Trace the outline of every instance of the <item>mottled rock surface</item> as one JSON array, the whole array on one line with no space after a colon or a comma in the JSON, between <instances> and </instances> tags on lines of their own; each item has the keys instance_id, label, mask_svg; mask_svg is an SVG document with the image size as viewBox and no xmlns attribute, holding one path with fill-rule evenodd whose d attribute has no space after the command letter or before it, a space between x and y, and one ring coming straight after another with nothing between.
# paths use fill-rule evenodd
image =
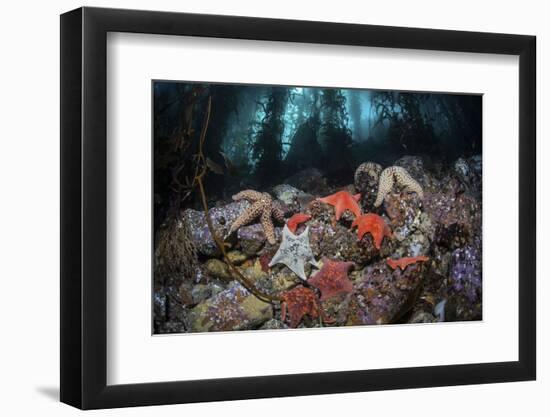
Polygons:
<instances>
[{"instance_id":1,"label":"mottled rock surface","mask_svg":"<svg viewBox=\"0 0 550 417\"><path fill-rule=\"evenodd\" d=\"M412 265L403 270L397 269L392 271L383 260L367 267L363 272L363 278L355 284L354 296L350 302L350 313L347 325L368 324L386 324L396 322L411 309L418 296L422 280L423 271L430 266L423 263Z\"/></svg>"},{"instance_id":2,"label":"mottled rock surface","mask_svg":"<svg viewBox=\"0 0 550 417\"><path fill-rule=\"evenodd\" d=\"M258 328L264 323L273 317L273 310L271 305L260 300L249 293L246 289L236 283L226 290L207 300L199 304L190 311L188 318L190 332L228 331L235 330L242 330Z\"/></svg>"},{"instance_id":3,"label":"mottled rock surface","mask_svg":"<svg viewBox=\"0 0 550 417\"><path fill-rule=\"evenodd\" d=\"M183 217L188 223L190 227L190 237L196 246L199 253L206 256L219 256L220 253L209 230L204 212L191 209L188 209L183 211ZM226 237L230 229L231 225L251 204L245 201L238 201L219 207L212 208L209 212L213 227L218 236L222 239Z\"/></svg>"}]
</instances>

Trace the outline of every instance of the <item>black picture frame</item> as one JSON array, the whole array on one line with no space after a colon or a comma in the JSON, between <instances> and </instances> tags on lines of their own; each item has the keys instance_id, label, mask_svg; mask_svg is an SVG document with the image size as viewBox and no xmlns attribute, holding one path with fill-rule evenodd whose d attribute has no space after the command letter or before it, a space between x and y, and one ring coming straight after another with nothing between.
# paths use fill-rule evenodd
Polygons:
<instances>
[{"instance_id":1,"label":"black picture frame","mask_svg":"<svg viewBox=\"0 0 550 417\"><path fill-rule=\"evenodd\" d=\"M532 36L287 20L95 8L84 7L61 15L61 364L61 401L76 407L87 409L291 396L533 380L536 376L536 134L536 38ZM106 41L108 32L120 32L328 44L515 55L519 56L519 294L519 361L507 362L268 376L121 385L107 386L107 319L106 304L107 182Z\"/></svg>"}]
</instances>

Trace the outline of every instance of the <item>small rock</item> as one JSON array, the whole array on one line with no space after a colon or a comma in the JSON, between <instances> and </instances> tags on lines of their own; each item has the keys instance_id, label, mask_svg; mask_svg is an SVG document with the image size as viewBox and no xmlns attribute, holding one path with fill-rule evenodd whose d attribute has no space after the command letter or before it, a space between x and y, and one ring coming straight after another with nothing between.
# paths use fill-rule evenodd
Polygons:
<instances>
[{"instance_id":1,"label":"small rock","mask_svg":"<svg viewBox=\"0 0 550 417\"><path fill-rule=\"evenodd\" d=\"M301 280L291 271L285 266L281 271L277 273L270 279L272 286L272 291L275 293L280 293L289 289L297 284Z\"/></svg>"},{"instance_id":2,"label":"small rock","mask_svg":"<svg viewBox=\"0 0 550 417\"><path fill-rule=\"evenodd\" d=\"M254 282L255 282L261 279L268 277L268 274L264 271L262 270L261 265L259 261L258 261L253 264L252 265L245 268L241 268L242 273L249 281Z\"/></svg>"},{"instance_id":3,"label":"small rock","mask_svg":"<svg viewBox=\"0 0 550 417\"><path fill-rule=\"evenodd\" d=\"M237 238L243 253L249 256L257 254L263 247L266 241L266 238L261 224L257 223L249 226L245 226L238 229L237 234ZM276 238L278 239L277 233Z\"/></svg>"},{"instance_id":4,"label":"small rock","mask_svg":"<svg viewBox=\"0 0 550 417\"><path fill-rule=\"evenodd\" d=\"M298 189L288 184L281 184L273 187L273 194L280 200L289 206L295 205L297 196L303 192Z\"/></svg>"},{"instance_id":5,"label":"small rock","mask_svg":"<svg viewBox=\"0 0 550 417\"><path fill-rule=\"evenodd\" d=\"M315 196L311 194L306 193L302 193L298 195L296 200L299 206L299 208L297 211L303 212L307 211L310 206L311 202L315 200Z\"/></svg>"},{"instance_id":6,"label":"small rock","mask_svg":"<svg viewBox=\"0 0 550 417\"><path fill-rule=\"evenodd\" d=\"M287 329L289 328L286 324L279 320L275 319L270 319L259 328L262 330L268 330L283 329Z\"/></svg>"},{"instance_id":7,"label":"small rock","mask_svg":"<svg viewBox=\"0 0 550 417\"><path fill-rule=\"evenodd\" d=\"M191 295L193 300L193 304L198 304L205 300L218 294L224 289L222 286L215 283L210 283L208 284L199 284L195 285L191 291Z\"/></svg>"},{"instance_id":8,"label":"small rock","mask_svg":"<svg viewBox=\"0 0 550 417\"><path fill-rule=\"evenodd\" d=\"M273 187L273 192L280 202L282 202L281 206L286 215L291 215L298 212L305 211L307 208L309 203L314 199L313 195L304 192L299 189L288 184L281 184Z\"/></svg>"},{"instance_id":9,"label":"small rock","mask_svg":"<svg viewBox=\"0 0 550 417\"><path fill-rule=\"evenodd\" d=\"M218 278L224 280L233 280L232 275L228 265L224 262L218 259L209 259L205 264L206 272L213 277Z\"/></svg>"},{"instance_id":10,"label":"small rock","mask_svg":"<svg viewBox=\"0 0 550 417\"><path fill-rule=\"evenodd\" d=\"M189 282L184 282L179 286L178 291L179 301L180 299L181 303L187 306L196 304L196 302L194 301L192 293L193 289L193 285ZM203 284L198 284L201 285Z\"/></svg>"},{"instance_id":11,"label":"small rock","mask_svg":"<svg viewBox=\"0 0 550 417\"><path fill-rule=\"evenodd\" d=\"M227 331L238 330L244 330L257 328L267 321L273 318L273 310L271 305L260 300L251 294L243 287L239 284L235 284L211 298L199 304L191 310L188 316L188 320L191 332Z\"/></svg>"},{"instance_id":12,"label":"small rock","mask_svg":"<svg viewBox=\"0 0 550 417\"><path fill-rule=\"evenodd\" d=\"M248 259L247 255L239 251L235 250L231 251L230 250L227 254L229 261L235 265L239 265L241 264Z\"/></svg>"},{"instance_id":13,"label":"small rock","mask_svg":"<svg viewBox=\"0 0 550 417\"><path fill-rule=\"evenodd\" d=\"M433 315L427 312L420 310L419 310L412 315L408 322L409 323L433 323L439 321Z\"/></svg>"},{"instance_id":14,"label":"small rock","mask_svg":"<svg viewBox=\"0 0 550 417\"><path fill-rule=\"evenodd\" d=\"M459 158L454 164L453 168L456 174L460 176L465 178L469 176L470 172L470 168L468 162L463 158Z\"/></svg>"}]
</instances>

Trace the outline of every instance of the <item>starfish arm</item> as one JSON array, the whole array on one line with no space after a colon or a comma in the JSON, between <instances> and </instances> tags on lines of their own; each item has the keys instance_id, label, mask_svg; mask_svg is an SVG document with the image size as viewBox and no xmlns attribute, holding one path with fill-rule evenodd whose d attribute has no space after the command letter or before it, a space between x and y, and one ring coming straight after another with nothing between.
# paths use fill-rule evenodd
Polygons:
<instances>
[{"instance_id":1,"label":"starfish arm","mask_svg":"<svg viewBox=\"0 0 550 417\"><path fill-rule=\"evenodd\" d=\"M361 226L363 225L358 225L357 229L358 239L359 240L361 240L364 236L366 233L365 227Z\"/></svg>"},{"instance_id":2,"label":"starfish arm","mask_svg":"<svg viewBox=\"0 0 550 417\"><path fill-rule=\"evenodd\" d=\"M378 191L376 199L373 206L377 207L381 205L385 197L391 190L393 186L394 182L394 174L391 166L390 168L387 168L380 174Z\"/></svg>"},{"instance_id":3,"label":"starfish arm","mask_svg":"<svg viewBox=\"0 0 550 417\"><path fill-rule=\"evenodd\" d=\"M285 219L284 217L284 213L281 209L276 207L272 207L271 215L272 215L274 219L281 223L284 223Z\"/></svg>"},{"instance_id":4,"label":"starfish arm","mask_svg":"<svg viewBox=\"0 0 550 417\"><path fill-rule=\"evenodd\" d=\"M405 189L407 192L412 193L417 193L421 199L423 196L423 192L421 187L415 180L415 184L408 184Z\"/></svg>"},{"instance_id":5,"label":"starfish arm","mask_svg":"<svg viewBox=\"0 0 550 417\"><path fill-rule=\"evenodd\" d=\"M369 177L377 179L379 175L383 168L378 164L373 162L364 162L356 169L354 177L354 183L356 187L357 187L363 174L367 174Z\"/></svg>"},{"instance_id":6,"label":"starfish arm","mask_svg":"<svg viewBox=\"0 0 550 417\"><path fill-rule=\"evenodd\" d=\"M273 223L271 219L271 211L264 208L263 212L262 210L261 221L262 227L267 240L270 244L274 244L276 242L275 235L274 227Z\"/></svg>"},{"instance_id":7,"label":"starfish arm","mask_svg":"<svg viewBox=\"0 0 550 417\"><path fill-rule=\"evenodd\" d=\"M306 226L305 230L300 234L301 235L295 236L291 235L293 238L299 240L301 243L309 245L309 226ZM285 227L288 231L288 229L286 226Z\"/></svg>"},{"instance_id":8,"label":"starfish arm","mask_svg":"<svg viewBox=\"0 0 550 417\"><path fill-rule=\"evenodd\" d=\"M260 202L256 202L237 218L232 224L230 230L230 234L237 230L241 227L248 224L258 217L262 210L263 204Z\"/></svg>"},{"instance_id":9,"label":"starfish arm","mask_svg":"<svg viewBox=\"0 0 550 417\"><path fill-rule=\"evenodd\" d=\"M345 209L344 209L340 203L338 203L334 206L335 210L335 219L338 220L339 220Z\"/></svg>"},{"instance_id":10,"label":"starfish arm","mask_svg":"<svg viewBox=\"0 0 550 417\"><path fill-rule=\"evenodd\" d=\"M312 255L308 262L312 265L316 267L316 268L320 268L321 266L320 262L315 260L314 256Z\"/></svg>"},{"instance_id":11,"label":"starfish arm","mask_svg":"<svg viewBox=\"0 0 550 417\"><path fill-rule=\"evenodd\" d=\"M395 177L397 181L400 185L404 187L405 191L410 192L414 192L418 194L422 199L423 193L421 185L402 167L395 167Z\"/></svg>"},{"instance_id":12,"label":"starfish arm","mask_svg":"<svg viewBox=\"0 0 550 417\"><path fill-rule=\"evenodd\" d=\"M366 164L368 163L361 163L357 168L354 174L354 183L356 186L359 182L360 178L364 171L365 173L366 171Z\"/></svg>"},{"instance_id":13,"label":"starfish arm","mask_svg":"<svg viewBox=\"0 0 550 417\"><path fill-rule=\"evenodd\" d=\"M354 214L356 218L360 216L361 214L361 209L357 203L355 203L350 210ZM359 193L358 196L360 196Z\"/></svg>"},{"instance_id":14,"label":"starfish arm","mask_svg":"<svg viewBox=\"0 0 550 417\"><path fill-rule=\"evenodd\" d=\"M232 199L235 201L246 200L250 202L253 202L261 199L262 197L262 193L252 190L244 190L232 196Z\"/></svg>"},{"instance_id":15,"label":"starfish arm","mask_svg":"<svg viewBox=\"0 0 550 417\"><path fill-rule=\"evenodd\" d=\"M296 262L294 262L290 265L287 265L291 270L303 280L307 280L307 279L304 268L304 264L302 260L296 260Z\"/></svg>"},{"instance_id":16,"label":"starfish arm","mask_svg":"<svg viewBox=\"0 0 550 417\"><path fill-rule=\"evenodd\" d=\"M335 195L331 195L326 197L320 198L318 198L318 200L326 204L333 205L335 204L336 200L337 199L333 196Z\"/></svg>"},{"instance_id":17,"label":"starfish arm","mask_svg":"<svg viewBox=\"0 0 550 417\"><path fill-rule=\"evenodd\" d=\"M283 258L279 250L273 257L269 263L268 266L271 267L279 263L280 263Z\"/></svg>"},{"instance_id":18,"label":"starfish arm","mask_svg":"<svg viewBox=\"0 0 550 417\"><path fill-rule=\"evenodd\" d=\"M286 224L285 224L283 228L282 235L283 241L286 241L295 237Z\"/></svg>"}]
</instances>

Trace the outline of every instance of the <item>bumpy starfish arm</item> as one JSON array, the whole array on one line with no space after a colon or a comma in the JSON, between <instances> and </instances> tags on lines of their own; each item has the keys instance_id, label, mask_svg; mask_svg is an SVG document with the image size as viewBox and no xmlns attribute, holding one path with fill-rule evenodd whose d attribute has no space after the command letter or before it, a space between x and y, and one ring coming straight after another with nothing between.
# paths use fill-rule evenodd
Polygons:
<instances>
[{"instance_id":1,"label":"bumpy starfish arm","mask_svg":"<svg viewBox=\"0 0 550 417\"><path fill-rule=\"evenodd\" d=\"M262 213L261 218L261 222L263 230L268 242L273 245L276 241L274 227L271 218L271 211L268 207L264 207Z\"/></svg>"},{"instance_id":2,"label":"bumpy starfish arm","mask_svg":"<svg viewBox=\"0 0 550 417\"><path fill-rule=\"evenodd\" d=\"M251 222L259 216L262 211L263 205L259 200L250 207L235 220L231 226L229 233L233 233L241 227Z\"/></svg>"},{"instance_id":3,"label":"bumpy starfish arm","mask_svg":"<svg viewBox=\"0 0 550 417\"><path fill-rule=\"evenodd\" d=\"M378 177L381 171L382 171L382 167L378 164L373 162L363 162L356 170L354 176L354 184L357 186L363 174L366 174L374 178Z\"/></svg>"},{"instance_id":4,"label":"bumpy starfish arm","mask_svg":"<svg viewBox=\"0 0 550 417\"><path fill-rule=\"evenodd\" d=\"M252 202L259 200L262 198L262 194L263 193L252 190L244 190L232 196L233 201L246 200Z\"/></svg>"},{"instance_id":5,"label":"bumpy starfish arm","mask_svg":"<svg viewBox=\"0 0 550 417\"><path fill-rule=\"evenodd\" d=\"M394 184L393 171L391 168L387 168L380 174L378 191L376 199L373 206L377 207L381 205L385 197L391 190Z\"/></svg>"},{"instance_id":6,"label":"bumpy starfish arm","mask_svg":"<svg viewBox=\"0 0 550 417\"><path fill-rule=\"evenodd\" d=\"M414 192L418 194L422 199L423 195L423 191L421 185L403 168L399 167L395 167L395 176L399 184L404 187L407 192Z\"/></svg>"},{"instance_id":7,"label":"bumpy starfish arm","mask_svg":"<svg viewBox=\"0 0 550 417\"><path fill-rule=\"evenodd\" d=\"M418 183L413 179L411 177L412 182L406 185L405 190L412 193L412 192L417 193L420 198L423 198L423 191L419 183Z\"/></svg>"},{"instance_id":8,"label":"bumpy starfish arm","mask_svg":"<svg viewBox=\"0 0 550 417\"><path fill-rule=\"evenodd\" d=\"M406 189L407 192L413 192L417 193L420 198L423 198L423 191L420 187L420 185L418 185L418 187L411 186L407 186Z\"/></svg>"},{"instance_id":9,"label":"bumpy starfish arm","mask_svg":"<svg viewBox=\"0 0 550 417\"><path fill-rule=\"evenodd\" d=\"M284 217L284 213L280 208L276 207L272 207L271 215L272 215L274 219L281 223L284 223L285 219Z\"/></svg>"}]
</instances>

